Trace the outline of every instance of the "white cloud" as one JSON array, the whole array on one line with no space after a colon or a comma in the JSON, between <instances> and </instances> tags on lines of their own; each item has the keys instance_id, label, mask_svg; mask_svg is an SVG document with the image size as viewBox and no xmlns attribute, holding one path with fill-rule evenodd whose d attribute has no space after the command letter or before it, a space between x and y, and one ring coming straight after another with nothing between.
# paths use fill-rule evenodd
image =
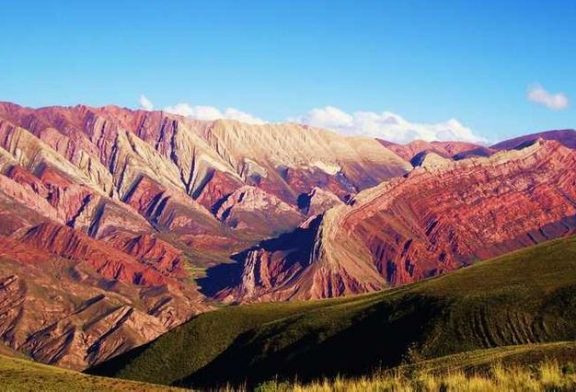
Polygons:
<instances>
[{"instance_id":1,"label":"white cloud","mask_svg":"<svg viewBox=\"0 0 576 392\"><path fill-rule=\"evenodd\" d=\"M428 141L465 141L483 143L485 139L474 134L472 130L455 119L451 119L441 123L413 123L396 114L389 112L380 113L365 111L359 111L348 113L332 106L312 109L303 116L288 119L288 121L302 123L321 128L330 129L345 135L374 137L397 143L407 143L416 139ZM184 102L163 108L164 111L200 120L211 121L219 119L231 119L250 124L263 124L268 122L253 115L234 108L229 108L222 110L213 106L193 105ZM140 98L140 106L147 110L153 110L154 106L143 94Z\"/></svg>"},{"instance_id":2,"label":"white cloud","mask_svg":"<svg viewBox=\"0 0 576 392\"><path fill-rule=\"evenodd\" d=\"M263 124L267 121L265 121L248 113L239 110L234 108L227 108L224 112L224 118L232 119L237 120L241 122L256 124Z\"/></svg>"},{"instance_id":3,"label":"white cloud","mask_svg":"<svg viewBox=\"0 0 576 392\"><path fill-rule=\"evenodd\" d=\"M552 110L562 110L567 108L569 104L569 100L567 96L563 93L550 93L540 85L535 85L529 88L527 95L528 100L544 106Z\"/></svg>"},{"instance_id":4,"label":"white cloud","mask_svg":"<svg viewBox=\"0 0 576 392\"><path fill-rule=\"evenodd\" d=\"M223 111L217 108L210 106L205 106L199 105L193 106L187 103L178 103L178 104L164 108L166 112L180 115L200 120L232 119L247 123L256 124L263 124L265 121L248 113L239 110L234 108L228 108Z\"/></svg>"},{"instance_id":5,"label":"white cloud","mask_svg":"<svg viewBox=\"0 0 576 392\"><path fill-rule=\"evenodd\" d=\"M223 114L216 108L208 106L192 106L186 103L178 103L178 104L164 108L163 110L170 113L193 118L201 120L213 120L223 118Z\"/></svg>"},{"instance_id":6,"label":"white cloud","mask_svg":"<svg viewBox=\"0 0 576 392\"><path fill-rule=\"evenodd\" d=\"M397 143L406 143L416 139L428 141L454 141L485 142L486 140L474 134L472 130L466 127L454 118L440 123L412 123L398 115L390 112L384 112L380 113L363 111L358 111L350 114L334 107L328 106L326 107L313 109L303 116L297 117L290 120L318 127L330 129L346 135L374 137Z\"/></svg>"},{"instance_id":7,"label":"white cloud","mask_svg":"<svg viewBox=\"0 0 576 392\"><path fill-rule=\"evenodd\" d=\"M150 111L154 109L154 105L153 104L146 96L142 95L141 94L139 99L140 107L145 110Z\"/></svg>"}]
</instances>

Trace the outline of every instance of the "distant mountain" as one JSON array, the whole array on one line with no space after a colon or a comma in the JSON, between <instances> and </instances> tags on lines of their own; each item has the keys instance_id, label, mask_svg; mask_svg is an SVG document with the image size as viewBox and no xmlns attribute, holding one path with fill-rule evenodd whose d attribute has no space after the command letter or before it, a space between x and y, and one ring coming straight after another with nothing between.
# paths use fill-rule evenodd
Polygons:
<instances>
[{"instance_id":1,"label":"distant mountain","mask_svg":"<svg viewBox=\"0 0 576 392\"><path fill-rule=\"evenodd\" d=\"M533 142L539 139L556 141L565 146L572 149L576 148L576 130L570 129L565 130L557 130L538 133L522 136L501 142L490 147L497 150L507 150L514 149Z\"/></svg>"}]
</instances>

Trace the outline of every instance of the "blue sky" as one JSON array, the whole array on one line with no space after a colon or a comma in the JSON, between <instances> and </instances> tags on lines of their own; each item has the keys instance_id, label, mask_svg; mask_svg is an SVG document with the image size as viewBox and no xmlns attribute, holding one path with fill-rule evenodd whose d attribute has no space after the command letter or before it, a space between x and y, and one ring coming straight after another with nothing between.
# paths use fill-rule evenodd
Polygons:
<instances>
[{"instance_id":1,"label":"blue sky","mask_svg":"<svg viewBox=\"0 0 576 392\"><path fill-rule=\"evenodd\" d=\"M439 123L454 118L478 135L491 141L537 130L576 127L576 111L570 98L576 99L576 1L348 1L158 1L19 1L3 0L0 7L0 99L31 106L83 103L93 105L116 104L135 108L142 93L160 109L180 103L238 109L265 120L310 119L310 110L331 106L354 117L352 125L358 124L354 112L393 112L413 123ZM535 100L549 103L555 110L527 99L528 89L539 84L549 94ZM558 106L553 94L565 93Z\"/></svg>"}]
</instances>

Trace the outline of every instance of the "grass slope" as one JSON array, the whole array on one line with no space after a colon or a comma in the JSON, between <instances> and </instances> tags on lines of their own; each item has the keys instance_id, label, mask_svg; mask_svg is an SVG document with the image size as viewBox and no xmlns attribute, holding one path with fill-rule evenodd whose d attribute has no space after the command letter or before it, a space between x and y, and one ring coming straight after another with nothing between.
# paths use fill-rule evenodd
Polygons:
<instances>
[{"instance_id":1,"label":"grass slope","mask_svg":"<svg viewBox=\"0 0 576 392\"><path fill-rule=\"evenodd\" d=\"M64 391L68 392L133 391L149 392L172 391L181 390L164 386L152 385L139 382L114 379L87 375L77 372L41 364L28 360L0 355L0 391L4 392L15 391L19 392L28 391L59 392Z\"/></svg>"},{"instance_id":2,"label":"grass slope","mask_svg":"<svg viewBox=\"0 0 576 392\"><path fill-rule=\"evenodd\" d=\"M376 368L396 366L403 362L424 360L467 351L503 346L576 340L576 237L553 241L477 264L444 276L397 289L363 296L312 302L261 304L227 308L203 314L145 346L120 356L92 370L93 373L158 383L201 386L229 382L256 382L276 377L294 377L304 380L325 376L365 374Z\"/></svg>"},{"instance_id":3,"label":"grass slope","mask_svg":"<svg viewBox=\"0 0 576 392\"><path fill-rule=\"evenodd\" d=\"M410 374L416 372L426 372L439 374L462 371L467 373L486 371L498 364L505 368L528 366L553 360L573 367L576 362L576 342L570 342L560 342L507 346L476 350L431 359L411 364L402 365L391 370L392 373L399 373Z\"/></svg>"},{"instance_id":4,"label":"grass slope","mask_svg":"<svg viewBox=\"0 0 576 392\"><path fill-rule=\"evenodd\" d=\"M257 392L396 392L400 391L411 392L437 392L446 391L469 392L495 392L508 391L539 392L544 391L567 392L576 390L576 375L574 363L561 364L556 360L552 359L528 365L516 365L504 367L501 363L496 363L482 371L475 371L465 372L461 370L455 370L436 373L424 371L417 371L409 373L403 373L398 371L381 373L377 372L369 376L349 378L337 377L330 379L317 380L311 383L289 382L274 380L263 383L256 387Z\"/></svg>"}]
</instances>

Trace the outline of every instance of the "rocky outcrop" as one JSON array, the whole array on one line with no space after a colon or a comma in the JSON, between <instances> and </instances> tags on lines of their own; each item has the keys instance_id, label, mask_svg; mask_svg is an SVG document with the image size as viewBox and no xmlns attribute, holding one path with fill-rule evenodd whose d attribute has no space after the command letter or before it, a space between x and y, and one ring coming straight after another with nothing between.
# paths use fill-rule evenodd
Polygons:
<instances>
[{"instance_id":1,"label":"rocky outcrop","mask_svg":"<svg viewBox=\"0 0 576 392\"><path fill-rule=\"evenodd\" d=\"M311 192L300 195L298 199L298 208L304 213L310 216L319 215L336 206L343 204L343 201L331 192L318 187L314 187Z\"/></svg>"},{"instance_id":2,"label":"rocky outcrop","mask_svg":"<svg viewBox=\"0 0 576 392\"><path fill-rule=\"evenodd\" d=\"M99 282L97 276L91 269L84 269L84 265L61 259L54 259L38 265L31 263L22 263L18 255L7 255L3 253L0 281L0 335L5 343L39 361L75 369L81 369L109 358L153 339L177 324L165 324L161 318L152 313L154 309L135 301L139 292L121 284L117 286L90 284ZM170 302L170 296L158 293L154 299L160 302ZM200 306L195 308L196 312L207 309Z\"/></svg>"},{"instance_id":3,"label":"rocky outcrop","mask_svg":"<svg viewBox=\"0 0 576 392\"><path fill-rule=\"evenodd\" d=\"M127 254L136 258L143 264L149 266L162 274L177 277L185 277L184 268L185 259L182 250L175 247L151 234L142 234L135 237L121 233L118 233L106 239L106 242Z\"/></svg>"},{"instance_id":4,"label":"rocky outcrop","mask_svg":"<svg viewBox=\"0 0 576 392\"><path fill-rule=\"evenodd\" d=\"M419 153L412 158L411 162L414 167L421 167L427 169L434 169L439 168L450 163L450 160L439 155L433 152L425 151L420 153Z\"/></svg>"},{"instance_id":5,"label":"rocky outcrop","mask_svg":"<svg viewBox=\"0 0 576 392\"><path fill-rule=\"evenodd\" d=\"M290 205L273 195L253 186L243 186L227 197L220 206L216 213L216 217L235 230L247 231L246 230L259 232L263 235L269 236L283 232L288 231L297 226L303 221L303 215Z\"/></svg>"},{"instance_id":6,"label":"rocky outcrop","mask_svg":"<svg viewBox=\"0 0 576 392\"><path fill-rule=\"evenodd\" d=\"M415 168L408 176L391 180L359 194L347 205L331 209L324 215L313 236L313 242L286 253L279 244L276 249L267 243L241 256L242 278L235 289L221 292L229 300L251 301L264 299L317 298L376 290L385 285L394 286L408 283L453 270L471 263L556 237L573 233L576 229L576 152L556 142L538 141L524 149L500 152L488 158L473 158L460 161L443 160L441 165L427 165ZM284 282L273 286L265 282ZM285 275L289 270L295 275Z\"/></svg>"},{"instance_id":7,"label":"rocky outcrop","mask_svg":"<svg viewBox=\"0 0 576 392\"><path fill-rule=\"evenodd\" d=\"M370 250L372 261L390 284L397 285L445 272L476 261L495 256L505 252L569 233L574 227L573 217L576 213L574 188L570 185L576 178L569 173L576 163L574 152L554 143L539 143L522 150L499 153L489 158L476 158L427 170L415 169L408 178L390 182L359 196L355 202L357 208L346 217L345 230L355 232L360 242ZM374 230L380 224L380 230Z\"/></svg>"},{"instance_id":8,"label":"rocky outcrop","mask_svg":"<svg viewBox=\"0 0 576 392\"><path fill-rule=\"evenodd\" d=\"M21 244L35 248L46 250L52 255L69 259L78 259L87 263L105 278L131 284L142 285L158 285L166 282L163 276L155 265L145 266L141 265L124 253L105 243L94 240L84 234L67 227L49 223L45 223L29 229L21 238L15 238Z\"/></svg>"}]
</instances>

